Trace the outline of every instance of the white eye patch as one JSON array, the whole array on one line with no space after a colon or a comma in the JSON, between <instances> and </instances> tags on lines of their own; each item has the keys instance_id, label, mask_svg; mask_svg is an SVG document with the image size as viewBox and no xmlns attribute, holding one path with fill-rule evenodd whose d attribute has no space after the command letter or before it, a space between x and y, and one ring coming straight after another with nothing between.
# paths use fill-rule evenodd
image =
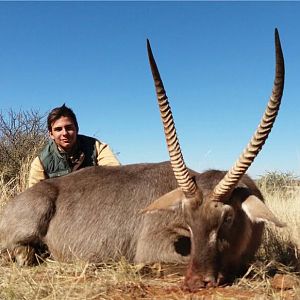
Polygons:
<instances>
[{"instance_id":1,"label":"white eye patch","mask_svg":"<svg viewBox=\"0 0 300 300\"><path fill-rule=\"evenodd\" d=\"M214 246L216 244L217 240L217 232L218 231L214 230L209 234L208 244L211 246Z\"/></svg>"}]
</instances>

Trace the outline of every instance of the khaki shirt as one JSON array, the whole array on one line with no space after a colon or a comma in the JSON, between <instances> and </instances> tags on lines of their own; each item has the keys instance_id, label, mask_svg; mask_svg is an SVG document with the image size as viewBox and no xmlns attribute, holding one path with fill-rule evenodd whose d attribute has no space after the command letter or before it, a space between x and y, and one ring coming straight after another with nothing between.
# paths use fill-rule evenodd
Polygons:
<instances>
[{"instance_id":1,"label":"khaki shirt","mask_svg":"<svg viewBox=\"0 0 300 300\"><path fill-rule=\"evenodd\" d=\"M97 140L96 139L95 147L96 145L97 161L97 165L102 166L117 166L121 164L113 153L108 144L103 143ZM36 157L31 164L30 170L29 172L28 187L32 186L38 182L48 178L44 171L44 169L39 157Z\"/></svg>"}]
</instances>

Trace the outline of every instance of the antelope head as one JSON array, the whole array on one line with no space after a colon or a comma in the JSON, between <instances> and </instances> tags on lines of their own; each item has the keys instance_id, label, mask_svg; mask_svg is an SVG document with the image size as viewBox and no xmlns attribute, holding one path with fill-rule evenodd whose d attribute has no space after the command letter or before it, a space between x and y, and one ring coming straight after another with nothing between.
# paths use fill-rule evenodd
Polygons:
<instances>
[{"instance_id":1,"label":"antelope head","mask_svg":"<svg viewBox=\"0 0 300 300\"><path fill-rule=\"evenodd\" d=\"M159 198L144 210L145 212L164 209L173 209L177 207L181 207L190 230L192 248L190 256L190 261L185 278L184 285L187 289L192 290L207 286L214 286L226 281L229 273L233 273L238 269L241 258L247 254L247 247L257 248L254 235L261 234L262 222L272 222L278 226L284 226L265 205L259 192L252 181L245 174L264 144L271 130L279 110L284 86L284 61L278 32L275 28L276 67L274 84L270 98L260 123L251 140L233 166L227 173L213 183L209 191L201 189L196 179L191 176L185 164L178 140L172 114L164 87L148 40L147 45L148 54L162 120L172 168L178 184L178 188ZM247 180L253 184L254 188L247 184ZM260 237L256 238L260 241Z\"/></svg>"}]
</instances>

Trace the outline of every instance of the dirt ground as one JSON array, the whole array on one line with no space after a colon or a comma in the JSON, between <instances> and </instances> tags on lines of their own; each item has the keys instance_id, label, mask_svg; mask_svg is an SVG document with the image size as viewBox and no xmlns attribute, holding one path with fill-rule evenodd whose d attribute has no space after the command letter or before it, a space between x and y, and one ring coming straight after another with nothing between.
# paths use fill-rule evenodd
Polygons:
<instances>
[{"instance_id":1,"label":"dirt ground","mask_svg":"<svg viewBox=\"0 0 300 300\"><path fill-rule=\"evenodd\" d=\"M300 295L297 296L295 291L291 290L283 291L285 290L274 292L272 295L268 295L262 292L256 291L246 290L241 288L229 287L220 287L216 288L204 289L194 293L189 293L183 292L179 289L173 288L169 288L145 287L127 286L124 290L124 286L121 288L116 287L111 295L108 293L108 297L112 299L172 299L205 300L226 299L230 300L237 299L269 299L294 300L300 299ZM116 288L120 292L119 296L115 294L117 293Z\"/></svg>"},{"instance_id":2,"label":"dirt ground","mask_svg":"<svg viewBox=\"0 0 300 300\"><path fill-rule=\"evenodd\" d=\"M213 288L205 288L193 293L184 292L179 288L180 284L172 285L171 287L165 286L156 286L150 283L137 285L135 284L118 285L108 290L108 297L112 299L168 299L205 300L211 300L224 299L231 300L238 299L236 300L249 299L269 299L292 300L296 300L300 299L300 294L299 285L300 279L295 276L283 275L277 275L269 281L267 289L265 282L262 287L259 287L259 283L251 283L248 287L246 282L244 287L234 286L229 286Z\"/></svg>"}]
</instances>

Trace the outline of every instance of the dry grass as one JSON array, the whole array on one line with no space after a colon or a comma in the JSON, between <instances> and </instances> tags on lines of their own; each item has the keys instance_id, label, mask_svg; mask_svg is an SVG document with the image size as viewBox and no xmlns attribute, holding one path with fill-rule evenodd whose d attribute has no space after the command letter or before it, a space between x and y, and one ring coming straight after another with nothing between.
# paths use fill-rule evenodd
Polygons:
<instances>
[{"instance_id":1,"label":"dry grass","mask_svg":"<svg viewBox=\"0 0 300 300\"><path fill-rule=\"evenodd\" d=\"M278 229L271 225L267 226L264 241L257 255L256 261L249 269L243 278L238 279L231 287L222 287L214 289L205 289L193 294L184 292L179 288L183 278L181 269L175 266L162 266L158 264L154 266L135 266L128 263L124 260L105 265L96 265L79 262L72 264L66 264L47 260L39 266L19 268L12 262L0 255L0 299L49 299L53 300L64 299L90 299L225 299L300 299L299 273L300 269L299 251L300 247L300 190L297 182L295 181L278 189L279 184L274 184L276 191L266 184L266 181L260 181L259 184L269 207L282 221L287 223L286 228ZM23 173L14 180L5 184L0 178L0 190L1 194L0 205L2 206L14 195L25 189L28 171L28 165L24 164ZM273 278L275 274L283 274L286 281L282 281L277 288ZM287 280L293 280L288 285Z\"/></svg>"},{"instance_id":2,"label":"dry grass","mask_svg":"<svg viewBox=\"0 0 300 300\"><path fill-rule=\"evenodd\" d=\"M23 162L21 166L20 171L16 176L6 181L4 175L1 171L0 173L0 211L3 206L12 198L23 191L28 187L28 180L30 165L32 161L36 155L38 148L34 149L33 149L32 153L25 158L24 157Z\"/></svg>"},{"instance_id":3,"label":"dry grass","mask_svg":"<svg viewBox=\"0 0 300 300\"><path fill-rule=\"evenodd\" d=\"M221 287L216 289L202 290L196 293L183 292L180 287L183 276L177 273L171 273L170 269L157 266L152 268L148 267L133 266L124 261L108 265L97 266L80 262L69 264L47 261L39 266L35 267L18 268L14 263L1 261L0 270L0 299L82 299L205 299L297 299L300 295L299 282L295 281L295 285L288 289L275 289L272 285L272 278L267 275L270 265L252 265L245 277L238 280L230 287ZM285 274L291 274L287 269L278 269Z\"/></svg>"},{"instance_id":4,"label":"dry grass","mask_svg":"<svg viewBox=\"0 0 300 300\"><path fill-rule=\"evenodd\" d=\"M299 258L300 248L300 187L298 181L293 178L295 177L283 173L284 181L278 173L277 176L279 178L279 183L284 182L284 185L272 183L274 187L271 191L267 186L262 185L260 187L265 197L266 204L279 219L287 225L283 228L277 228L272 225L267 225L264 242L259 253L260 258L266 260L279 262L289 267L295 271L300 271L300 262Z\"/></svg>"},{"instance_id":5,"label":"dry grass","mask_svg":"<svg viewBox=\"0 0 300 300\"><path fill-rule=\"evenodd\" d=\"M160 290L169 289L173 286L176 290L182 276L174 275L163 275L163 271L156 268L143 268L131 265L124 261L108 265L97 266L80 262L72 264L65 264L48 260L39 266L27 268L19 268L11 262L2 262L0 269L0 299L138 299L142 298L147 299L153 299L155 292L158 296ZM173 299L180 299L178 294L178 297Z\"/></svg>"}]
</instances>

